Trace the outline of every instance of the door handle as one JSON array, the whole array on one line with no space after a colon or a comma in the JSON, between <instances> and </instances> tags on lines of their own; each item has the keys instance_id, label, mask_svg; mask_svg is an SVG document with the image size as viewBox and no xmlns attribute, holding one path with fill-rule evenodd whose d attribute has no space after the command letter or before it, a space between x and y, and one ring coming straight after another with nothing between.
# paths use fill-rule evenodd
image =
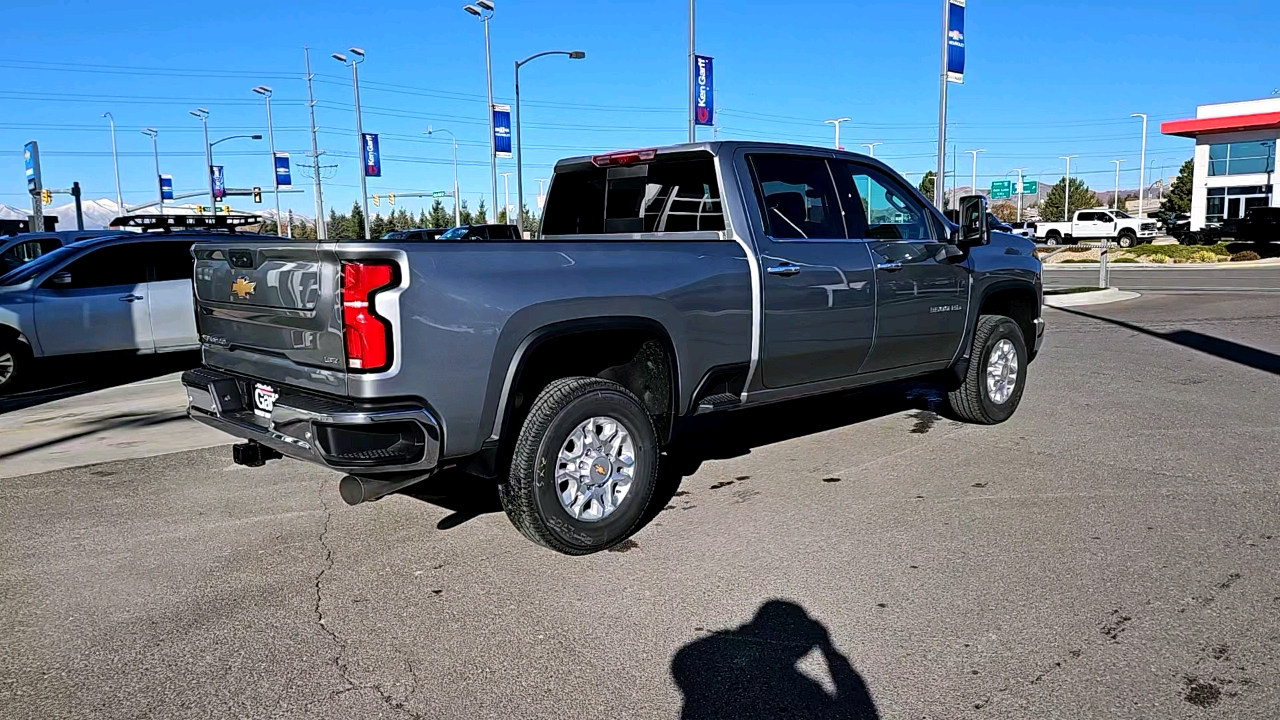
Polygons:
<instances>
[{"instance_id":1,"label":"door handle","mask_svg":"<svg viewBox=\"0 0 1280 720\"><path fill-rule=\"evenodd\" d=\"M875 266L877 270L892 271L903 269L903 263L899 261L895 261L893 262L879 263Z\"/></svg>"},{"instance_id":2,"label":"door handle","mask_svg":"<svg viewBox=\"0 0 1280 720\"><path fill-rule=\"evenodd\" d=\"M145 299L141 295L127 294L119 298L120 301L128 302L132 302Z\"/></svg>"},{"instance_id":3,"label":"door handle","mask_svg":"<svg viewBox=\"0 0 1280 720\"><path fill-rule=\"evenodd\" d=\"M791 276L799 273L801 269L799 266L792 264L785 264L777 266L770 267L766 270L769 274L779 276Z\"/></svg>"}]
</instances>

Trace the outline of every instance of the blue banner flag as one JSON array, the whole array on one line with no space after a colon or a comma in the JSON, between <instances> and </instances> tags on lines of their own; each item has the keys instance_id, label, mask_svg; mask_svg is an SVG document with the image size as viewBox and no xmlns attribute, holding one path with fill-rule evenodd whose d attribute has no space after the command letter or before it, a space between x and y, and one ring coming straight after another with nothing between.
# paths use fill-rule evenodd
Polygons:
<instances>
[{"instance_id":1,"label":"blue banner flag","mask_svg":"<svg viewBox=\"0 0 1280 720\"><path fill-rule=\"evenodd\" d=\"M497 158L512 158L511 113L509 105L492 105L494 133L494 153Z\"/></svg>"},{"instance_id":2,"label":"blue banner flag","mask_svg":"<svg viewBox=\"0 0 1280 720\"><path fill-rule=\"evenodd\" d=\"M225 179L223 166L214 165L210 167L213 187L213 199L216 201L224 199L226 195Z\"/></svg>"},{"instance_id":3,"label":"blue banner flag","mask_svg":"<svg viewBox=\"0 0 1280 720\"><path fill-rule=\"evenodd\" d=\"M363 136L363 151L362 151L365 174L368 177L381 177L381 164L378 134L364 133Z\"/></svg>"},{"instance_id":4,"label":"blue banner flag","mask_svg":"<svg viewBox=\"0 0 1280 720\"><path fill-rule=\"evenodd\" d=\"M173 189L173 184L171 175L167 174L161 174L159 177L159 186L162 200L174 200Z\"/></svg>"},{"instance_id":5,"label":"blue banner flag","mask_svg":"<svg viewBox=\"0 0 1280 720\"><path fill-rule=\"evenodd\" d=\"M699 126L714 126L713 58L707 56L695 55L695 73L694 94L695 124Z\"/></svg>"},{"instance_id":6,"label":"blue banner flag","mask_svg":"<svg viewBox=\"0 0 1280 720\"><path fill-rule=\"evenodd\" d=\"M40 173L40 169L38 145L36 141L30 141L24 145L24 159L25 175L29 192L34 193L39 192L42 188Z\"/></svg>"},{"instance_id":7,"label":"blue banner flag","mask_svg":"<svg viewBox=\"0 0 1280 720\"><path fill-rule=\"evenodd\" d=\"M274 160L275 182L278 189L286 189L291 187L291 176L289 156L288 152L276 152L274 155Z\"/></svg>"},{"instance_id":8,"label":"blue banner flag","mask_svg":"<svg viewBox=\"0 0 1280 720\"><path fill-rule=\"evenodd\" d=\"M947 81L955 83L963 83L963 79L965 60L965 41L964 28L965 0L949 0L948 11L947 50Z\"/></svg>"}]
</instances>

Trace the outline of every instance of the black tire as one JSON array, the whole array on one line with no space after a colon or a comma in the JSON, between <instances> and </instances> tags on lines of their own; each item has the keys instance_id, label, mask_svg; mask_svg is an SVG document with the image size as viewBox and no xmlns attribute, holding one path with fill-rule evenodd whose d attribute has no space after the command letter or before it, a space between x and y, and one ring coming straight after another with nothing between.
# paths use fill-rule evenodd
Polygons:
<instances>
[{"instance_id":1,"label":"black tire","mask_svg":"<svg viewBox=\"0 0 1280 720\"><path fill-rule=\"evenodd\" d=\"M500 501L512 524L534 542L563 554L584 555L604 550L626 539L638 528L653 494L657 478L659 446L651 418L635 395L619 384L604 379L588 377L571 377L554 381L540 392L531 405L516 442L508 478L499 488ZM630 435L635 445L634 475L627 493L611 513L593 522L575 519L562 505L557 494L556 470L560 449L578 425L596 416L606 416L618 422Z\"/></svg>"},{"instance_id":2,"label":"black tire","mask_svg":"<svg viewBox=\"0 0 1280 720\"><path fill-rule=\"evenodd\" d=\"M948 402L953 413L962 420L980 424L996 424L1007 420L1016 410L1022 396L1026 378L1028 354L1023 334L1018 324L1008 317L995 315L984 315L979 317L975 331L968 369L960 386L948 393ZM1012 391L1005 401L997 404L991 399L986 382L987 368L990 354L1000 341L1008 339L1012 345L1018 362L1018 370Z\"/></svg>"},{"instance_id":3,"label":"black tire","mask_svg":"<svg viewBox=\"0 0 1280 720\"><path fill-rule=\"evenodd\" d=\"M1137 237L1134 233L1127 231L1119 233L1117 240L1117 243L1120 248L1126 249L1130 249L1138 245Z\"/></svg>"},{"instance_id":4,"label":"black tire","mask_svg":"<svg viewBox=\"0 0 1280 720\"><path fill-rule=\"evenodd\" d=\"M1051 246L1056 246L1061 242L1062 236L1057 230L1050 230L1045 237L1045 244Z\"/></svg>"},{"instance_id":5,"label":"black tire","mask_svg":"<svg viewBox=\"0 0 1280 720\"><path fill-rule=\"evenodd\" d=\"M27 379L31 368L31 356L29 348L22 341L12 337L0 338L0 395L10 394L19 390Z\"/></svg>"}]
</instances>

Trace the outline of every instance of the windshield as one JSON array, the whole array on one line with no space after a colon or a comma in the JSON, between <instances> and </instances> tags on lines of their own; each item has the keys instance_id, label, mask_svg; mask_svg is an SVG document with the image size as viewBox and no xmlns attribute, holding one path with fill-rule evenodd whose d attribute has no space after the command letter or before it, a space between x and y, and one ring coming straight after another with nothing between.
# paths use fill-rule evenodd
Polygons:
<instances>
[{"instance_id":1,"label":"windshield","mask_svg":"<svg viewBox=\"0 0 1280 720\"><path fill-rule=\"evenodd\" d=\"M449 230L440 236L440 240L455 240L464 238L470 228L467 226L459 226Z\"/></svg>"},{"instance_id":2,"label":"windshield","mask_svg":"<svg viewBox=\"0 0 1280 720\"><path fill-rule=\"evenodd\" d=\"M0 277L0 286L10 286L24 283L48 269L57 265L74 255L78 249L70 246L63 246L42 255L34 260L8 272Z\"/></svg>"},{"instance_id":3,"label":"windshield","mask_svg":"<svg viewBox=\"0 0 1280 720\"><path fill-rule=\"evenodd\" d=\"M1131 219L1132 216L1123 211L1113 210L1112 213L1116 218L1125 219Z\"/></svg>"}]
</instances>

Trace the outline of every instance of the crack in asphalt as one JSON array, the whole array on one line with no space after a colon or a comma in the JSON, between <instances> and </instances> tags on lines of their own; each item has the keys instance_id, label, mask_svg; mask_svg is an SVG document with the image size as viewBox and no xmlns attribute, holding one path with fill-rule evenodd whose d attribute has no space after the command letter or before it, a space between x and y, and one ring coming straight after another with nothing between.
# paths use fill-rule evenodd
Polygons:
<instances>
[{"instance_id":1,"label":"crack in asphalt","mask_svg":"<svg viewBox=\"0 0 1280 720\"><path fill-rule=\"evenodd\" d=\"M334 564L332 548L326 543L333 512L324 497L324 480L320 485L320 499L325 515L324 524L318 539L325 552L324 564L314 579L315 601L313 609L319 627L333 643L336 649L332 659L333 666L347 687L331 692L328 699L333 700L340 696L353 692L369 690L375 692L387 707L416 720L422 720L423 716L404 707L407 700L415 694L418 688L419 678L410 661L404 659L413 680L411 688L403 697L398 699L387 692L378 684L359 684L348 673L347 667L343 660L346 644L329 626L322 607L323 595L322 582L327 572L332 569Z\"/></svg>"}]
</instances>

